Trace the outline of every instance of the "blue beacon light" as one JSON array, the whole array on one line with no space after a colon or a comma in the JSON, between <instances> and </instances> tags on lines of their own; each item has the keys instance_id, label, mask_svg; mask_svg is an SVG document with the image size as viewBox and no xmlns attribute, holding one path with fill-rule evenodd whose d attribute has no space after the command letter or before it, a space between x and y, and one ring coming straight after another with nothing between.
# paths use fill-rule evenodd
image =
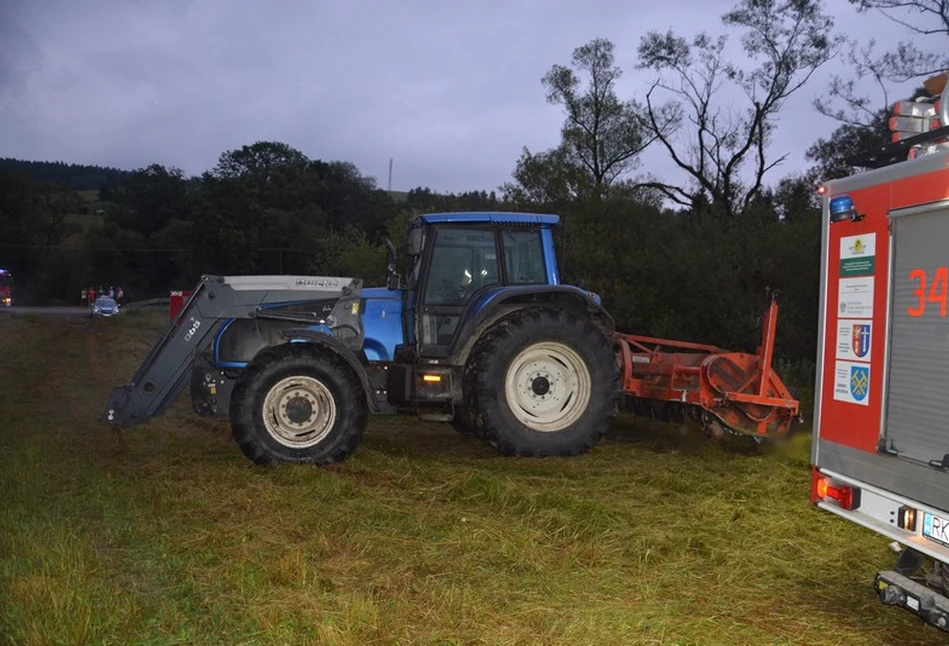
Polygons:
<instances>
[{"instance_id":1,"label":"blue beacon light","mask_svg":"<svg viewBox=\"0 0 949 646\"><path fill-rule=\"evenodd\" d=\"M831 199L829 203L829 210L830 222L832 223L844 220L858 220L863 218L857 212L853 201L850 196L845 194L836 196Z\"/></svg>"}]
</instances>

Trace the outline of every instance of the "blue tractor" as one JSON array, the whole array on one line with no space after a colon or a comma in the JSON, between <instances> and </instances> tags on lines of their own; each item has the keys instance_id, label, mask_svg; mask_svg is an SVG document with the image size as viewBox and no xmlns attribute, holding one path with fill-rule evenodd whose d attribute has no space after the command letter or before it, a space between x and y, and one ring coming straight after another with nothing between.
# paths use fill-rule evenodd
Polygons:
<instances>
[{"instance_id":1,"label":"blue tractor","mask_svg":"<svg viewBox=\"0 0 949 646\"><path fill-rule=\"evenodd\" d=\"M477 212L422 215L411 222L405 249L412 267L404 281L397 272L396 250L390 243L387 286L364 289L360 279L318 276L204 276L190 298L129 383L114 388L101 420L120 426L135 425L163 412L190 385L193 410L200 415L229 419L235 439L246 456L258 464L282 462L332 463L346 459L360 443L369 415L410 412L425 420L450 422L458 431L480 438L504 455L532 456L577 455L593 447L610 426L620 393L620 373L613 345L614 323L595 294L560 282L552 231L559 219L556 215Z\"/></svg>"}]
</instances>

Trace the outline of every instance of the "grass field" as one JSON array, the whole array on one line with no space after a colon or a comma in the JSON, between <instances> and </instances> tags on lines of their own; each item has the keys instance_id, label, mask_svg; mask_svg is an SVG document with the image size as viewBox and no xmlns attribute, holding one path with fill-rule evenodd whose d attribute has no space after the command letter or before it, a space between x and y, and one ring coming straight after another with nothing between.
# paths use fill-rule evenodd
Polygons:
<instances>
[{"instance_id":1,"label":"grass field","mask_svg":"<svg viewBox=\"0 0 949 646\"><path fill-rule=\"evenodd\" d=\"M422 425L407 417L373 419L362 445L348 462L327 468L292 466L264 469L247 462L230 439L227 426L191 416L183 399L166 417L118 434L95 421L111 386L130 376L164 324L161 315L129 312L116 320L0 318L0 643L18 644L944 644L947 637L905 612L879 604L870 586L874 572L894 564L885 539L809 506L807 436L784 451L745 453L713 445L696 433L621 418L614 434L590 453L575 459L507 459L441 425Z\"/></svg>"}]
</instances>

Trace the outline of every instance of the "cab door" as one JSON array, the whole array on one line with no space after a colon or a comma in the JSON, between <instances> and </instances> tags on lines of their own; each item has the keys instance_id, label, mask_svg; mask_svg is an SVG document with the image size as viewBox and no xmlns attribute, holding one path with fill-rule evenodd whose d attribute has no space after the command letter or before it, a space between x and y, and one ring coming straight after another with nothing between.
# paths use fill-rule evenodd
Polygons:
<instances>
[{"instance_id":1,"label":"cab door","mask_svg":"<svg viewBox=\"0 0 949 646\"><path fill-rule=\"evenodd\" d=\"M416 336L421 357L444 357L449 355L457 331L467 308L475 297L484 290L502 284L501 265L499 261L497 230L491 226L441 224L432 228L431 242L426 249L426 266L428 270L419 288L416 322Z\"/></svg>"}]
</instances>

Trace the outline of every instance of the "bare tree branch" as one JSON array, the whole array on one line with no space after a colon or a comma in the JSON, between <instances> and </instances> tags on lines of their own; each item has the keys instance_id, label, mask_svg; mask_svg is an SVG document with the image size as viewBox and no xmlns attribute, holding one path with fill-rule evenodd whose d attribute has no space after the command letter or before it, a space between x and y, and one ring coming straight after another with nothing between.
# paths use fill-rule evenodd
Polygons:
<instances>
[{"instance_id":1,"label":"bare tree branch","mask_svg":"<svg viewBox=\"0 0 949 646\"><path fill-rule=\"evenodd\" d=\"M739 0L737 6L722 17L724 25L742 29L741 44L750 67L727 62L724 53L727 37L712 38L702 32L690 41L671 33L648 32L639 45L639 68L652 69L658 76L646 96L647 127L656 128L655 94L663 90L671 99L664 109L680 115L674 124L667 123L667 133L653 133L675 165L686 173L694 187L678 186L673 199L666 183L666 197L680 205L687 195L694 205L698 188L728 214L740 214L762 190L765 175L785 160L787 155L768 155L769 139L785 100L808 82L816 70L836 54L836 42L831 36L832 21L822 10L819 0ZM726 83L742 90L750 103L746 109L727 108L717 103L719 94Z\"/></svg>"},{"instance_id":2,"label":"bare tree branch","mask_svg":"<svg viewBox=\"0 0 949 646\"><path fill-rule=\"evenodd\" d=\"M623 101L617 96L616 83L622 72L615 64L614 44L604 39L596 39L574 50L570 66L554 65L542 79L548 103L563 106L565 118L561 131L561 143L557 148L535 156L526 150L514 173L515 184L505 184L502 190L511 195L541 194L562 197L563 193L552 185L553 178L570 178L571 186L577 193L602 196L608 193L615 182L635 168L638 155L656 140L656 133L646 126L646 117L640 104L632 100ZM656 126L660 132L668 128L666 115L658 115ZM543 166L548 162L562 164L564 173Z\"/></svg>"},{"instance_id":3,"label":"bare tree branch","mask_svg":"<svg viewBox=\"0 0 949 646\"><path fill-rule=\"evenodd\" d=\"M850 0L851 4L857 5L859 11L865 11L873 9L878 10L890 20L910 29L914 32L922 35L949 34L949 1L945 0ZM942 23L940 28L926 28L911 22L907 19L899 18L892 14L892 9L921 15L924 20L929 16L934 17Z\"/></svg>"},{"instance_id":4,"label":"bare tree branch","mask_svg":"<svg viewBox=\"0 0 949 646\"><path fill-rule=\"evenodd\" d=\"M680 187L656 181L648 181L644 182L638 182L634 184L634 188L649 188L657 190L671 201L685 207L689 207L693 206L694 196L686 192Z\"/></svg>"},{"instance_id":5,"label":"bare tree branch","mask_svg":"<svg viewBox=\"0 0 949 646\"><path fill-rule=\"evenodd\" d=\"M871 126L879 110L890 108L889 86L931 76L949 68L949 57L944 54L947 45L945 37L949 35L949 0L849 0L858 12L877 11L895 23L923 37L940 36L932 42L934 51L925 51L923 43L901 41L893 51L875 54L876 43L871 39L865 46L851 40L847 61L854 75L846 80L839 75L833 75L826 98L815 100L814 105L818 111L848 125ZM880 103L876 103L856 89L865 78L879 88Z\"/></svg>"}]
</instances>

